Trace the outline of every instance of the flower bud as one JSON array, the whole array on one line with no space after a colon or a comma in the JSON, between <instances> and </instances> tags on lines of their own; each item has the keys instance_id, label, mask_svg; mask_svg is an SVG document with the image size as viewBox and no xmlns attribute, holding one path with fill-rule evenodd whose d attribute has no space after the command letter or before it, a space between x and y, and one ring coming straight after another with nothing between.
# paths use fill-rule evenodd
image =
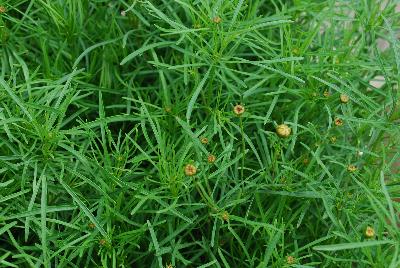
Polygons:
<instances>
[{"instance_id":1,"label":"flower bud","mask_svg":"<svg viewBox=\"0 0 400 268\"><path fill-rule=\"evenodd\" d=\"M289 137L291 133L291 129L288 125L284 124L283 124L276 126L276 133L277 133L279 137L284 138L285 138Z\"/></svg>"}]
</instances>

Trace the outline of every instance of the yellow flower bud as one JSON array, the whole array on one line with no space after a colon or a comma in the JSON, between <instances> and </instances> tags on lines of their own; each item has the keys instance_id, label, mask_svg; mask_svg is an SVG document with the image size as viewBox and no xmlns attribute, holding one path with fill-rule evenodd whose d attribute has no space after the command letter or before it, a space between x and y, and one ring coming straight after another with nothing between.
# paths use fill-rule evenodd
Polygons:
<instances>
[{"instance_id":1,"label":"yellow flower bud","mask_svg":"<svg viewBox=\"0 0 400 268\"><path fill-rule=\"evenodd\" d=\"M288 125L284 124L283 124L276 126L276 133L277 133L279 137L285 138L289 137L291 133L291 129Z\"/></svg>"},{"instance_id":2,"label":"yellow flower bud","mask_svg":"<svg viewBox=\"0 0 400 268\"><path fill-rule=\"evenodd\" d=\"M348 103L349 99L349 96L344 94L341 94L340 97L341 102L344 103Z\"/></svg>"},{"instance_id":3,"label":"yellow flower bud","mask_svg":"<svg viewBox=\"0 0 400 268\"><path fill-rule=\"evenodd\" d=\"M187 164L184 169L185 175L188 176L193 176L197 173L197 169L194 165L190 164Z\"/></svg>"},{"instance_id":4,"label":"yellow flower bud","mask_svg":"<svg viewBox=\"0 0 400 268\"><path fill-rule=\"evenodd\" d=\"M365 236L369 238L371 238L375 236L375 231L372 227L368 226L365 231Z\"/></svg>"},{"instance_id":5,"label":"yellow flower bud","mask_svg":"<svg viewBox=\"0 0 400 268\"><path fill-rule=\"evenodd\" d=\"M235 115L240 116L245 112L245 110L244 106L243 106L239 104L233 107L235 108L233 110Z\"/></svg>"}]
</instances>

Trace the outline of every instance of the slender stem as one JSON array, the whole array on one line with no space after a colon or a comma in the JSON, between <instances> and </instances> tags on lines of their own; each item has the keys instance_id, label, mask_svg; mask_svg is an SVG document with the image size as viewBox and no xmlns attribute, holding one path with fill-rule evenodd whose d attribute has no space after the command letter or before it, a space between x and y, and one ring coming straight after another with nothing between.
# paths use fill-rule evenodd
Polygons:
<instances>
[{"instance_id":1,"label":"slender stem","mask_svg":"<svg viewBox=\"0 0 400 268\"><path fill-rule=\"evenodd\" d=\"M245 140L244 135L243 120L241 116L240 118L240 125L242 140L242 155L241 172L241 178L243 181L244 177L244 168L245 152Z\"/></svg>"}]
</instances>

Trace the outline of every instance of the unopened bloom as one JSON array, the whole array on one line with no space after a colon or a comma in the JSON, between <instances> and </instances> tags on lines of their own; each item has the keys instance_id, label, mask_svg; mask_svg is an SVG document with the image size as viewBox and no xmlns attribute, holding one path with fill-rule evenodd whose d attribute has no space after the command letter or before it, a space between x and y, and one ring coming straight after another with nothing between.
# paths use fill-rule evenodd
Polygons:
<instances>
[{"instance_id":1,"label":"unopened bloom","mask_svg":"<svg viewBox=\"0 0 400 268\"><path fill-rule=\"evenodd\" d=\"M235 115L240 116L245 112L245 109L243 105L237 104L239 105L234 106L234 107L233 111Z\"/></svg>"},{"instance_id":2,"label":"unopened bloom","mask_svg":"<svg viewBox=\"0 0 400 268\"><path fill-rule=\"evenodd\" d=\"M286 260L289 265L296 263L295 262L295 258L293 256L289 255L288 255Z\"/></svg>"},{"instance_id":3,"label":"unopened bloom","mask_svg":"<svg viewBox=\"0 0 400 268\"><path fill-rule=\"evenodd\" d=\"M353 165L349 165L347 168L348 171L351 172L355 172L357 169L357 167Z\"/></svg>"},{"instance_id":4,"label":"unopened bloom","mask_svg":"<svg viewBox=\"0 0 400 268\"><path fill-rule=\"evenodd\" d=\"M208 144L209 142L209 140L205 137L201 137L200 140L202 144Z\"/></svg>"},{"instance_id":5,"label":"unopened bloom","mask_svg":"<svg viewBox=\"0 0 400 268\"><path fill-rule=\"evenodd\" d=\"M190 164L187 164L184 169L185 175L188 176L192 176L196 174L197 173L197 169L194 165Z\"/></svg>"},{"instance_id":6,"label":"unopened bloom","mask_svg":"<svg viewBox=\"0 0 400 268\"><path fill-rule=\"evenodd\" d=\"M368 226L365 231L365 236L369 238L371 238L375 236L375 231L372 227Z\"/></svg>"},{"instance_id":7,"label":"unopened bloom","mask_svg":"<svg viewBox=\"0 0 400 268\"><path fill-rule=\"evenodd\" d=\"M213 22L217 24L221 23L222 21L221 17L217 16L213 18Z\"/></svg>"},{"instance_id":8,"label":"unopened bloom","mask_svg":"<svg viewBox=\"0 0 400 268\"><path fill-rule=\"evenodd\" d=\"M283 124L276 126L276 133L277 133L279 137L285 138L289 137L291 133L291 129L288 125L284 124Z\"/></svg>"},{"instance_id":9,"label":"unopened bloom","mask_svg":"<svg viewBox=\"0 0 400 268\"><path fill-rule=\"evenodd\" d=\"M214 155L210 154L207 158L208 163L212 164L213 163L216 161L216 157Z\"/></svg>"},{"instance_id":10,"label":"unopened bloom","mask_svg":"<svg viewBox=\"0 0 400 268\"><path fill-rule=\"evenodd\" d=\"M339 118L336 118L334 121L335 125L338 126L342 126L343 124L343 120Z\"/></svg>"},{"instance_id":11,"label":"unopened bloom","mask_svg":"<svg viewBox=\"0 0 400 268\"><path fill-rule=\"evenodd\" d=\"M341 102L343 103L347 103L349 100L349 96L344 94L341 94L340 97Z\"/></svg>"},{"instance_id":12,"label":"unopened bloom","mask_svg":"<svg viewBox=\"0 0 400 268\"><path fill-rule=\"evenodd\" d=\"M225 210L222 214L222 219L225 221L229 221L229 213L226 211Z\"/></svg>"}]
</instances>

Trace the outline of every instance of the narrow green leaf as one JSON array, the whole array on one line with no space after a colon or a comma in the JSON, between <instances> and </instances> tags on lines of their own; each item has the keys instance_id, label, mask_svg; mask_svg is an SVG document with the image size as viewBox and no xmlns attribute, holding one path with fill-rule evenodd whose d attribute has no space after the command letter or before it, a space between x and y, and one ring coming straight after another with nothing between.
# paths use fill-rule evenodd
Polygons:
<instances>
[{"instance_id":1,"label":"narrow green leaf","mask_svg":"<svg viewBox=\"0 0 400 268\"><path fill-rule=\"evenodd\" d=\"M124 65L125 64L137 56L143 53L148 50L158 47L163 47L168 46L174 44L174 42L166 41L161 41L163 42L153 43L149 45L145 45L140 48L137 50L131 53L127 56L121 61L120 65Z\"/></svg>"},{"instance_id":2,"label":"narrow green leaf","mask_svg":"<svg viewBox=\"0 0 400 268\"><path fill-rule=\"evenodd\" d=\"M41 186L41 234L41 242L42 248L45 267L49 266L48 256L47 241L47 231L46 222L47 202L47 179L45 175L43 175L41 181L42 185Z\"/></svg>"},{"instance_id":3,"label":"narrow green leaf","mask_svg":"<svg viewBox=\"0 0 400 268\"><path fill-rule=\"evenodd\" d=\"M149 220L147 220L147 224L149 229L151 238L154 246L155 248L156 255L159 263L159 267L162 268L163 268L163 264L162 257L160 251L160 247L158 242L157 239L156 235L152 226Z\"/></svg>"},{"instance_id":4,"label":"narrow green leaf","mask_svg":"<svg viewBox=\"0 0 400 268\"><path fill-rule=\"evenodd\" d=\"M200 93L209 75L212 68L213 67L210 67L197 87L192 96L188 104L186 115L186 118L189 123L190 120L190 116L191 118L193 108Z\"/></svg>"},{"instance_id":5,"label":"narrow green leaf","mask_svg":"<svg viewBox=\"0 0 400 268\"><path fill-rule=\"evenodd\" d=\"M0 236L8 230L10 229L17 224L17 221L13 221L13 222L7 224L0 228Z\"/></svg>"},{"instance_id":6,"label":"narrow green leaf","mask_svg":"<svg viewBox=\"0 0 400 268\"><path fill-rule=\"evenodd\" d=\"M22 101L13 91L4 80L0 75L0 84L6 91L9 95L14 101L21 109L32 122L33 118L24 105L24 104Z\"/></svg>"},{"instance_id":7,"label":"narrow green leaf","mask_svg":"<svg viewBox=\"0 0 400 268\"><path fill-rule=\"evenodd\" d=\"M352 249L359 248L363 248L367 247L376 246L387 244L393 244L393 241L388 240L378 241L374 241L357 242L349 243L336 244L328 245L314 246L313 249L319 251L335 251Z\"/></svg>"},{"instance_id":8,"label":"narrow green leaf","mask_svg":"<svg viewBox=\"0 0 400 268\"><path fill-rule=\"evenodd\" d=\"M97 44L91 46L85 49L78 57L73 64L73 67L72 67L74 70L82 59L83 58L92 51L97 48L103 46L113 43L122 38L115 38L115 39L104 41Z\"/></svg>"},{"instance_id":9,"label":"narrow green leaf","mask_svg":"<svg viewBox=\"0 0 400 268\"><path fill-rule=\"evenodd\" d=\"M104 237L108 240L109 240L109 236L98 221L90 211L85 205L79 198L75 192L60 178L59 180L62 185L69 194L82 210L86 216L90 219L91 222L95 224L96 228L99 230L103 237Z\"/></svg>"}]
</instances>

